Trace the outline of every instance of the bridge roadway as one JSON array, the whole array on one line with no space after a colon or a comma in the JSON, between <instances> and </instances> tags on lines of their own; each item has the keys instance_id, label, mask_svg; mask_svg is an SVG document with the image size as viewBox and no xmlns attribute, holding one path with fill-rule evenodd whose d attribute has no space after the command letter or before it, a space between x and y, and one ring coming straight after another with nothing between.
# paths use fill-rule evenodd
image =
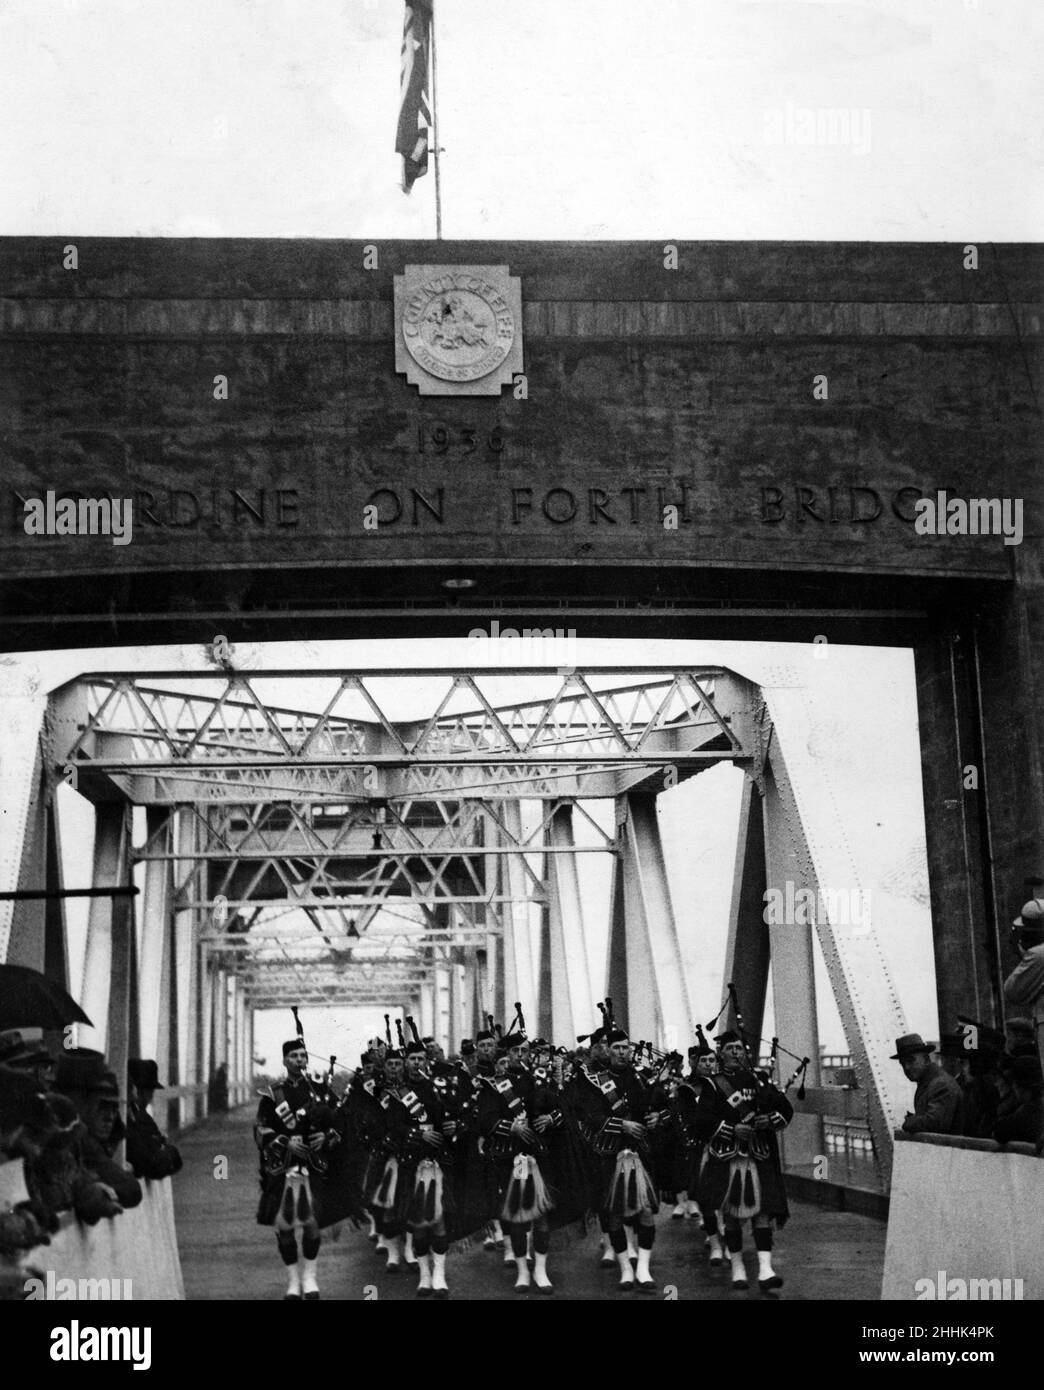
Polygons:
<instances>
[{"instance_id":1,"label":"bridge roadway","mask_svg":"<svg viewBox=\"0 0 1044 1390\"><path fill-rule=\"evenodd\" d=\"M190 1300L281 1300L286 1283L271 1231L256 1224L257 1154L252 1137L253 1107L244 1107L227 1116L213 1117L178 1138L186 1167L173 1181L176 1218L186 1296ZM791 1220L777 1238L777 1270L786 1280L780 1296L787 1301L879 1299L886 1227L874 1219L793 1202ZM415 1275L388 1276L364 1233L345 1224L336 1240L326 1231L319 1265L320 1287L324 1300L414 1301ZM651 1269L661 1287L674 1286L678 1300L724 1300L775 1298L753 1288L747 1293L732 1293L726 1268L713 1272L705 1260L697 1221L671 1219L668 1208L662 1208ZM596 1233L582 1238L556 1232L548 1265L558 1300L652 1300L651 1296L616 1294L616 1273L598 1268ZM514 1267L504 1267L500 1252L490 1253L478 1242L464 1253L451 1252L446 1264L452 1300L553 1302L536 1294L523 1295L513 1292ZM757 1261L746 1235L748 1274L753 1279ZM218 1156L227 1158L227 1179L215 1178Z\"/></svg>"}]
</instances>

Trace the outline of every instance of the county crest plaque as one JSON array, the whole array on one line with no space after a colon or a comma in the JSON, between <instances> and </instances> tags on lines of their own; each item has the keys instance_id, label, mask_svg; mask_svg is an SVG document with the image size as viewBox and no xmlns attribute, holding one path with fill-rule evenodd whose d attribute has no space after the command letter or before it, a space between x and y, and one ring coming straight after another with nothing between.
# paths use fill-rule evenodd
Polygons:
<instances>
[{"instance_id":1,"label":"county crest plaque","mask_svg":"<svg viewBox=\"0 0 1044 1390\"><path fill-rule=\"evenodd\" d=\"M499 395L503 386L512 382L514 373L522 371L521 278L510 275L507 266L426 266L406 266L404 275L394 277L395 330L395 368L424 395Z\"/></svg>"}]
</instances>

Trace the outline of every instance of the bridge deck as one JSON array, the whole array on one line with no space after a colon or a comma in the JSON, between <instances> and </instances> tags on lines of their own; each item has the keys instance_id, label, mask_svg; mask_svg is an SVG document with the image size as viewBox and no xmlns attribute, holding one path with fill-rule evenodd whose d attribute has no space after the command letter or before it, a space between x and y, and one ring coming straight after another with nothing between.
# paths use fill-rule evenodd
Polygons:
<instances>
[{"instance_id":1,"label":"bridge deck","mask_svg":"<svg viewBox=\"0 0 1044 1390\"><path fill-rule=\"evenodd\" d=\"M186 1168L174 1181L175 1207L186 1295L189 1300L281 1299L285 1280L271 1231L256 1225L257 1160L251 1134L252 1106L225 1117L214 1117L179 1137ZM877 1299L880 1293L885 1239L885 1225L870 1218L792 1202L792 1218L777 1240L777 1270L786 1280L782 1295L787 1301ZM335 1242L327 1231L318 1269L323 1298L364 1301L375 1287L378 1299L414 1300L414 1275L390 1277L363 1232L348 1225ZM755 1288L747 1295L731 1293L726 1270L712 1271L705 1262L697 1222L672 1220L663 1208L651 1267L661 1286L674 1285L678 1299L730 1300L762 1297ZM578 1239L561 1233L555 1235L548 1266L560 1300L602 1300L615 1294L615 1273L597 1268L597 1236ZM501 1267L501 1256L476 1245L464 1254L451 1253L446 1267L453 1298L460 1300L515 1300L513 1273ZM214 1178L216 1157L227 1157L227 1179ZM749 1275L757 1268L747 1235Z\"/></svg>"}]
</instances>

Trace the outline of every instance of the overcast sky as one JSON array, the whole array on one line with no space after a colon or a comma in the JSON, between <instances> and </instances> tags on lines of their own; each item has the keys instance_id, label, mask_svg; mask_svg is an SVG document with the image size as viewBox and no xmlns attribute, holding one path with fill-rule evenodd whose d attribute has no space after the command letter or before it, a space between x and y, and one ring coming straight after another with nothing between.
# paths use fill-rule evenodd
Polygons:
<instances>
[{"instance_id":1,"label":"overcast sky","mask_svg":"<svg viewBox=\"0 0 1044 1390\"><path fill-rule=\"evenodd\" d=\"M436 0L445 234L447 238L1041 239L1044 5L1035 0L494 0ZM395 0L1 0L0 16L0 234L418 237L433 235L432 176L403 196L394 145L403 3ZM837 144L821 143L829 117Z\"/></svg>"}]
</instances>

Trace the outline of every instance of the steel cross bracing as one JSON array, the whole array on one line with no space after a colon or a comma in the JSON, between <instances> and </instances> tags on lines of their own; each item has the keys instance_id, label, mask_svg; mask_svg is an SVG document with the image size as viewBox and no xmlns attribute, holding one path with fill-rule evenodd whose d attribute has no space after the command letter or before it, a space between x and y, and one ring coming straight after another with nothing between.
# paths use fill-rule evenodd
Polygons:
<instances>
[{"instance_id":1,"label":"steel cross bracing","mask_svg":"<svg viewBox=\"0 0 1044 1390\"><path fill-rule=\"evenodd\" d=\"M743 736L751 687L723 668L528 670L483 671L266 672L248 675L221 670L81 677L53 694L47 731L52 775L73 773L80 792L99 801L116 797L177 812L182 827L174 843L161 822L134 856L139 865L171 866L173 911L194 913L210 966L237 975L253 1008L268 1000L370 1002L407 997L432 982L434 969L491 947L533 909L549 909L548 876L555 855L618 852L618 829L609 835L580 803L662 785L666 768L676 782L724 759L746 765L753 750ZM413 912L409 931L387 932L396 902ZM550 828L565 809L577 834L560 844ZM520 702L505 699L520 680L540 696ZM538 812L523 819L516 808L525 801Z\"/></svg>"},{"instance_id":2,"label":"steel cross bracing","mask_svg":"<svg viewBox=\"0 0 1044 1390\"><path fill-rule=\"evenodd\" d=\"M110 783L137 804L262 800L339 801L447 796L489 798L614 797L657 769L672 765L679 780L718 760L745 761L752 753L734 730L732 715L746 699L747 684L723 668L624 669L591 667L557 675L539 669L468 672L271 672L250 674L217 672L82 676L54 694L54 756L59 766L75 765L80 790L89 797L111 796ZM305 680L315 698L313 709L294 708L271 698L283 684ZM505 704L504 690L519 678L544 688L540 698ZM395 718L392 711L423 704L419 718Z\"/></svg>"}]
</instances>

